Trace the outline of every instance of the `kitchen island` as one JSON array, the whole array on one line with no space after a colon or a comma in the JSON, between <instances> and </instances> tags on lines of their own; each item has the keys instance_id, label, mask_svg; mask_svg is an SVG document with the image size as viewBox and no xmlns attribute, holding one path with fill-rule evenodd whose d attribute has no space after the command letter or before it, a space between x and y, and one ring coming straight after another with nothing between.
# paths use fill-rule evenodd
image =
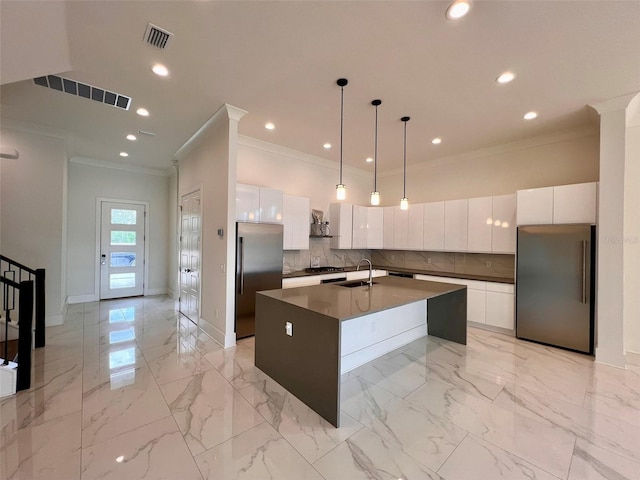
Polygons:
<instances>
[{"instance_id":1,"label":"kitchen island","mask_svg":"<svg viewBox=\"0 0 640 480\"><path fill-rule=\"evenodd\" d=\"M340 416L340 376L350 370L428 334L466 345L466 286L394 277L377 277L372 286L351 282L259 292L256 297L255 365L266 373L337 428Z\"/></svg>"}]
</instances>

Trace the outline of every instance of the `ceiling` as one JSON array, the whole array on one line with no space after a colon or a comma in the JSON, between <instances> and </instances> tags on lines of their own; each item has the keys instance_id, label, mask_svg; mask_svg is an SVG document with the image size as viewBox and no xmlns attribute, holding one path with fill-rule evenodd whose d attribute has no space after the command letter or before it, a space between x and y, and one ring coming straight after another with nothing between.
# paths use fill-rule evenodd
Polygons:
<instances>
[{"instance_id":1,"label":"ceiling","mask_svg":"<svg viewBox=\"0 0 640 480\"><path fill-rule=\"evenodd\" d=\"M350 80L344 92L344 162L363 169L374 168L363 160L373 154L375 113L370 101L379 97L379 172L394 170L402 166L402 116L409 116L407 162L412 165L527 138L588 127L595 119L587 105L640 90L640 1L476 1L467 17L455 22L445 18L447 1L176 1L108 1L30 2L2 0L1 30L3 80L0 92L2 121L41 125L66 132L69 139L69 155L157 168L169 168L174 153L226 102L249 112L238 126L241 134L335 161L339 160L340 90L335 81L342 76ZM132 107L126 111L35 85L29 78L37 75L56 74L130 96ZM175 34L164 51L142 42L148 21ZM511 84L498 85L495 77L509 69L518 75ZM168 66L171 75L162 79L150 71L156 61ZM140 129L156 133L156 137L139 136L134 143L124 137ZM540 113L537 119L525 122L522 115L532 109ZM152 113L144 119L134 112L142 105ZM270 132L263 127L269 120L277 127ZM430 143L433 137L442 137L440 146ZM121 150L130 153L126 160L118 156ZM333 144L331 151L323 148L325 141Z\"/></svg>"}]
</instances>

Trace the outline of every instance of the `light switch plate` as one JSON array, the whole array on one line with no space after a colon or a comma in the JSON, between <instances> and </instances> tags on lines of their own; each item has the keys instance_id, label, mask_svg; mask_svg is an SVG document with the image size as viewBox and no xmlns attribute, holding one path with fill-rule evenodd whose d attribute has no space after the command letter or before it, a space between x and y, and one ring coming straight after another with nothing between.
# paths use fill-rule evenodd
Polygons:
<instances>
[{"instance_id":1,"label":"light switch plate","mask_svg":"<svg viewBox=\"0 0 640 480\"><path fill-rule=\"evenodd\" d=\"M293 327L291 322L286 322L285 325L285 331L288 336L292 336L293 334L292 327Z\"/></svg>"}]
</instances>

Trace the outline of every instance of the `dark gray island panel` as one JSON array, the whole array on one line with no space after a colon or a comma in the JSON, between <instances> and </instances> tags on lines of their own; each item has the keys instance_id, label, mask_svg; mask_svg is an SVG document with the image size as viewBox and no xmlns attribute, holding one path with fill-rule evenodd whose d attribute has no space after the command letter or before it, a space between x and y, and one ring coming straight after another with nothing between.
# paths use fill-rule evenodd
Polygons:
<instances>
[{"instance_id":1,"label":"dark gray island panel","mask_svg":"<svg viewBox=\"0 0 640 480\"><path fill-rule=\"evenodd\" d=\"M428 310L428 319L427 326L429 335L441 338L466 345L467 343L467 293L466 286L464 290L457 290L446 294L431 298L427 300Z\"/></svg>"},{"instance_id":2,"label":"dark gray island panel","mask_svg":"<svg viewBox=\"0 0 640 480\"><path fill-rule=\"evenodd\" d=\"M340 334L339 323L336 319L262 295L256 295L256 322L255 365L271 377L324 418L337 427L339 426L340 410ZM285 324L288 320L293 323L293 336L288 336L285 332Z\"/></svg>"}]
</instances>

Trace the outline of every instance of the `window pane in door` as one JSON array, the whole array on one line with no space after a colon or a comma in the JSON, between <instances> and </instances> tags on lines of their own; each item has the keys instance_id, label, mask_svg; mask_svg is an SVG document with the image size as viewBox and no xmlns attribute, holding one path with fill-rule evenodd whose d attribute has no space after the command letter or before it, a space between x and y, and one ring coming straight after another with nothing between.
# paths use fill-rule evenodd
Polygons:
<instances>
[{"instance_id":1,"label":"window pane in door","mask_svg":"<svg viewBox=\"0 0 640 480\"><path fill-rule=\"evenodd\" d=\"M119 274L109 274L110 289L129 288L135 287L135 273L123 273Z\"/></svg>"},{"instance_id":2,"label":"window pane in door","mask_svg":"<svg viewBox=\"0 0 640 480\"><path fill-rule=\"evenodd\" d=\"M111 224L135 225L137 220L137 214L136 210L116 209L111 209Z\"/></svg>"},{"instance_id":3,"label":"window pane in door","mask_svg":"<svg viewBox=\"0 0 640 480\"><path fill-rule=\"evenodd\" d=\"M114 252L110 254L110 267L121 267L136 266L136 252Z\"/></svg>"},{"instance_id":4,"label":"window pane in door","mask_svg":"<svg viewBox=\"0 0 640 480\"><path fill-rule=\"evenodd\" d=\"M123 245L127 245L136 246L136 231L111 231L111 246Z\"/></svg>"}]
</instances>

